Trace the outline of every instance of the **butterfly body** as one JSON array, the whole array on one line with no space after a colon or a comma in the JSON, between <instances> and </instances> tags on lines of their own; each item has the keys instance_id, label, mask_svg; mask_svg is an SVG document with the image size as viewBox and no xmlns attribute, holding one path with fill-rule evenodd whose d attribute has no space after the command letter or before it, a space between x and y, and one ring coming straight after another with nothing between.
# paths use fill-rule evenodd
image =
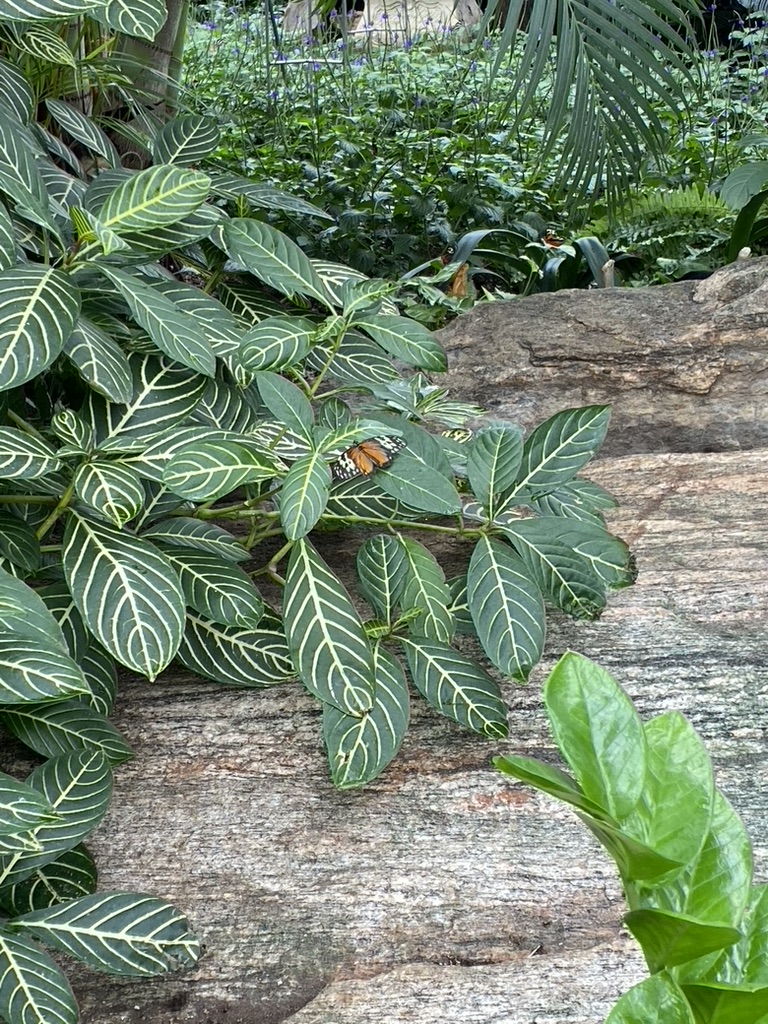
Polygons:
<instances>
[{"instance_id":1,"label":"butterfly body","mask_svg":"<svg viewBox=\"0 0 768 1024\"><path fill-rule=\"evenodd\" d=\"M393 435L386 435L368 439L350 447L331 465L332 476L335 481L345 481L360 476L368 476L378 469L389 467L394 457L407 445L403 438Z\"/></svg>"}]
</instances>

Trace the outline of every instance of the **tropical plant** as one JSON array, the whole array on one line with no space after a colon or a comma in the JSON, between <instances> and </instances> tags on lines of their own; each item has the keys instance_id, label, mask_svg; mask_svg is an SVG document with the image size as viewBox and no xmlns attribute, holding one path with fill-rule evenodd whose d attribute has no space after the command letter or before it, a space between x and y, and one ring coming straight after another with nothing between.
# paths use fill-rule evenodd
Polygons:
<instances>
[{"instance_id":1,"label":"tropical plant","mask_svg":"<svg viewBox=\"0 0 768 1024\"><path fill-rule=\"evenodd\" d=\"M616 862L629 907L623 921L642 948L651 976L624 994L607 1018L606 1024L735 1024L760 1024L768 1013L768 886L752 883L752 853L745 827L714 781L712 766L700 738L681 714L668 711L643 724L626 694L602 668L574 653L562 657L544 685L544 698L554 739L573 775L545 762L518 756L496 758L496 768L568 804Z\"/></svg>"}]
</instances>

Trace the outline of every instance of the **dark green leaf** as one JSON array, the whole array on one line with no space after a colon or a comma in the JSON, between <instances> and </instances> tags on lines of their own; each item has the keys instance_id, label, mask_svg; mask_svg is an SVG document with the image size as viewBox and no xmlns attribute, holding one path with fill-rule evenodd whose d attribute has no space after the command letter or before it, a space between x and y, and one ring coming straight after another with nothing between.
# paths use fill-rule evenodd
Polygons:
<instances>
[{"instance_id":1,"label":"dark green leaf","mask_svg":"<svg viewBox=\"0 0 768 1024\"><path fill-rule=\"evenodd\" d=\"M653 975L662 970L674 967L707 954L732 945L740 938L739 930L728 926L704 923L692 917L654 909L637 909L624 916L624 923L641 946L650 971Z\"/></svg>"}]
</instances>

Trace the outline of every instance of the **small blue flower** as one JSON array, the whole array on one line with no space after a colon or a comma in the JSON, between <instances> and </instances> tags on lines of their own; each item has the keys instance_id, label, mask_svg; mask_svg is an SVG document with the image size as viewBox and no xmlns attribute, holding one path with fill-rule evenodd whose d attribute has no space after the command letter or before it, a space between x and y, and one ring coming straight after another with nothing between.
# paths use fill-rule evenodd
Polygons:
<instances>
[{"instance_id":1,"label":"small blue flower","mask_svg":"<svg viewBox=\"0 0 768 1024\"><path fill-rule=\"evenodd\" d=\"M211 22L202 22L201 27L209 31L215 31L216 27L215 23Z\"/></svg>"}]
</instances>

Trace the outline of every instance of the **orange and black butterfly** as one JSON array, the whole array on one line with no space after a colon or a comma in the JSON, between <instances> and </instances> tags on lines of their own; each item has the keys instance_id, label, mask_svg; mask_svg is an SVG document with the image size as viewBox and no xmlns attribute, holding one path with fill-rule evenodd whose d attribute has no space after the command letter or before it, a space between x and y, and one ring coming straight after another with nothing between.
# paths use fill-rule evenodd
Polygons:
<instances>
[{"instance_id":1,"label":"orange and black butterfly","mask_svg":"<svg viewBox=\"0 0 768 1024\"><path fill-rule=\"evenodd\" d=\"M406 445L406 441L399 436L387 435L371 438L354 445L341 454L331 466L332 476L335 481L346 481L359 476L369 476L376 470L390 465L393 459Z\"/></svg>"}]
</instances>

